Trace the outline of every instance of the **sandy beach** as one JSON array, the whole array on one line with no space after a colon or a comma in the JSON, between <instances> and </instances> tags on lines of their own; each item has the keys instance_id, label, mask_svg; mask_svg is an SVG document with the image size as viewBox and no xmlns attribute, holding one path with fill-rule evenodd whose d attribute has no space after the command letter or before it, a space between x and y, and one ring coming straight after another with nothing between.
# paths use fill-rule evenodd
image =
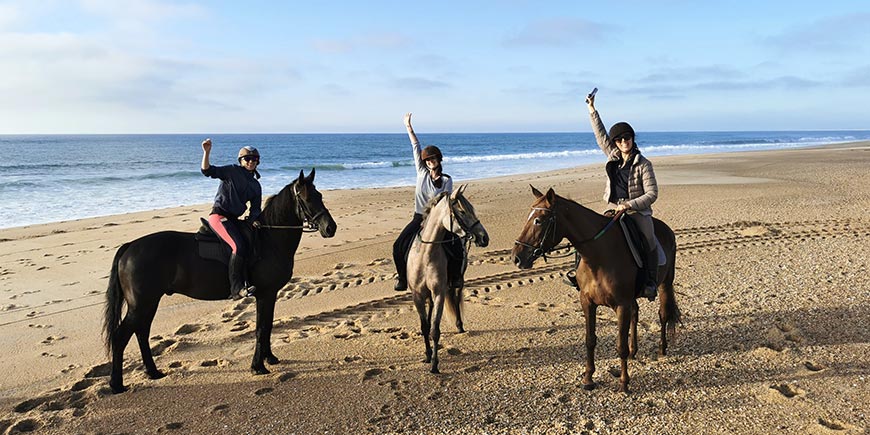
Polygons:
<instances>
[{"instance_id":1,"label":"sandy beach","mask_svg":"<svg viewBox=\"0 0 870 435\"><path fill-rule=\"evenodd\" d=\"M278 295L272 349L281 360L267 376L250 374L255 314L253 300L207 302L176 295L163 298L151 331L151 346L165 379L148 380L134 339L126 350L125 381L131 390L113 396L108 387L108 366L101 336L104 296L113 255L120 244L159 230L195 231L209 204L0 230L0 368L0 433L103 434L195 433L302 434L324 433L519 434L640 433L683 434L865 434L870 406L870 265L870 142L813 148L652 158L661 190L653 212L677 232L676 292L684 320L666 356L658 356L658 305L640 299L639 353L630 363L631 394L617 393L616 319L610 308L598 309L597 390L586 391L581 387L584 359L584 320L577 293L562 281L572 259L539 260L531 270L517 270L509 255L533 202L528 184L555 191L602 212L603 167L597 166L471 181L466 193L492 238L487 248L471 247L463 310L466 333L457 334L451 315L444 316L440 376L428 373L417 315L408 292L394 292L391 245L413 210L413 187L326 191L323 199L339 227L334 239L306 233L296 257L294 278Z\"/></svg>"}]
</instances>

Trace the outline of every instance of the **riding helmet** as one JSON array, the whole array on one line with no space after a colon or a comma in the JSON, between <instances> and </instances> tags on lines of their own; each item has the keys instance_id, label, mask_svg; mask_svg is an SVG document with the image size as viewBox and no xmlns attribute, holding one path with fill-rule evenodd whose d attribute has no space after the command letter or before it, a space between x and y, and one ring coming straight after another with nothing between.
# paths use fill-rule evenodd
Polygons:
<instances>
[{"instance_id":1,"label":"riding helmet","mask_svg":"<svg viewBox=\"0 0 870 435\"><path fill-rule=\"evenodd\" d=\"M440 162L443 158L442 153L438 147L430 145L423 148L421 154L421 158L423 161L427 160L431 158L435 158Z\"/></svg>"},{"instance_id":2,"label":"riding helmet","mask_svg":"<svg viewBox=\"0 0 870 435\"><path fill-rule=\"evenodd\" d=\"M614 140L619 137L626 134L630 134L633 139L635 137L635 133L632 127L626 122L618 122L611 127L609 131L609 137Z\"/></svg>"},{"instance_id":3,"label":"riding helmet","mask_svg":"<svg viewBox=\"0 0 870 435\"><path fill-rule=\"evenodd\" d=\"M255 147L251 146L245 146L239 150L238 157L240 161L242 157L247 156L254 156L259 157L260 155L258 151Z\"/></svg>"}]
</instances>

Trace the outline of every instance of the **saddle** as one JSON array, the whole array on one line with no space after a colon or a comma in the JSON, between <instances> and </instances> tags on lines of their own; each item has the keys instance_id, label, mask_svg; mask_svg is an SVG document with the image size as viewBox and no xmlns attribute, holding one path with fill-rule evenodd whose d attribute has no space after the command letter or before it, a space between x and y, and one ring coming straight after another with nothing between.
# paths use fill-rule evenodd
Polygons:
<instances>
[{"instance_id":1,"label":"saddle","mask_svg":"<svg viewBox=\"0 0 870 435\"><path fill-rule=\"evenodd\" d=\"M645 269L648 265L644 265L645 255L641 254L648 252L646 239L636 225L634 221L624 214L620 217L619 222L622 227L626 242L630 250L638 268ZM656 236L654 235L658 260L656 267L666 265L666 256L664 251Z\"/></svg>"},{"instance_id":2,"label":"saddle","mask_svg":"<svg viewBox=\"0 0 870 435\"><path fill-rule=\"evenodd\" d=\"M202 225L194 235L194 238L197 243L197 251L200 257L207 260L213 260L218 261L228 266L232 251L229 245L223 241L211 227L206 218L200 218ZM249 266L254 263L254 259L259 258L254 241L255 233L249 225L241 225L241 231L249 246L249 254L246 260Z\"/></svg>"}]
</instances>

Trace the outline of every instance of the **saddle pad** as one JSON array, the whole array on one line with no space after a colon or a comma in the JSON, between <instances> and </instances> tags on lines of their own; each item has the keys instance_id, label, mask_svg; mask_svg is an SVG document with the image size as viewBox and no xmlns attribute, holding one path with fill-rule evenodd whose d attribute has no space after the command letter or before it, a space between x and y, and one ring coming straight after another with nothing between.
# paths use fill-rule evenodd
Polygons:
<instances>
[{"instance_id":1,"label":"saddle pad","mask_svg":"<svg viewBox=\"0 0 870 435\"><path fill-rule=\"evenodd\" d=\"M630 231L623 219L620 219L619 222L622 227L624 236L627 244L638 268L643 267L643 261L641 256L631 238ZM658 266L662 266L666 264L666 255L657 237L654 236L658 260Z\"/></svg>"}]
</instances>

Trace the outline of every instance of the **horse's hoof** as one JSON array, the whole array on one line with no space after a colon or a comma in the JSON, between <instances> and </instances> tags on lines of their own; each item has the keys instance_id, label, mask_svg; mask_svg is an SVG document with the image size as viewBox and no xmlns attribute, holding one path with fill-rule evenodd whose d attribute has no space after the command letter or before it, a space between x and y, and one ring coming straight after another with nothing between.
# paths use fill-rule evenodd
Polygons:
<instances>
[{"instance_id":1,"label":"horse's hoof","mask_svg":"<svg viewBox=\"0 0 870 435\"><path fill-rule=\"evenodd\" d=\"M278 358L273 355L272 355L265 357L265 360L268 364L273 365L277 364L281 361Z\"/></svg>"},{"instance_id":2,"label":"horse's hoof","mask_svg":"<svg viewBox=\"0 0 870 435\"><path fill-rule=\"evenodd\" d=\"M166 376L165 373L162 372L158 370L158 371L146 373L149 379L155 380L163 378Z\"/></svg>"},{"instance_id":3,"label":"horse's hoof","mask_svg":"<svg viewBox=\"0 0 870 435\"><path fill-rule=\"evenodd\" d=\"M271 372L264 366L260 366L262 367L252 367L251 370L254 375L263 375L268 374Z\"/></svg>"},{"instance_id":4,"label":"horse's hoof","mask_svg":"<svg viewBox=\"0 0 870 435\"><path fill-rule=\"evenodd\" d=\"M583 385L583 389L587 391L591 391L595 389L596 388L596 384L593 382L591 383L584 383Z\"/></svg>"},{"instance_id":5,"label":"horse's hoof","mask_svg":"<svg viewBox=\"0 0 870 435\"><path fill-rule=\"evenodd\" d=\"M627 385L620 385L617 390L617 392L626 394L630 394L630 391Z\"/></svg>"},{"instance_id":6,"label":"horse's hoof","mask_svg":"<svg viewBox=\"0 0 870 435\"><path fill-rule=\"evenodd\" d=\"M113 394L119 394L128 391L128 387L127 387L123 385L117 386L119 385L114 385L110 383L110 387L112 391Z\"/></svg>"},{"instance_id":7,"label":"horse's hoof","mask_svg":"<svg viewBox=\"0 0 870 435\"><path fill-rule=\"evenodd\" d=\"M461 326L459 326L458 329L458 333L464 333L467 331Z\"/></svg>"},{"instance_id":8,"label":"horse's hoof","mask_svg":"<svg viewBox=\"0 0 870 435\"><path fill-rule=\"evenodd\" d=\"M440 372L438 368L436 367L432 367L430 371L430 373L435 374L440 374Z\"/></svg>"}]
</instances>

